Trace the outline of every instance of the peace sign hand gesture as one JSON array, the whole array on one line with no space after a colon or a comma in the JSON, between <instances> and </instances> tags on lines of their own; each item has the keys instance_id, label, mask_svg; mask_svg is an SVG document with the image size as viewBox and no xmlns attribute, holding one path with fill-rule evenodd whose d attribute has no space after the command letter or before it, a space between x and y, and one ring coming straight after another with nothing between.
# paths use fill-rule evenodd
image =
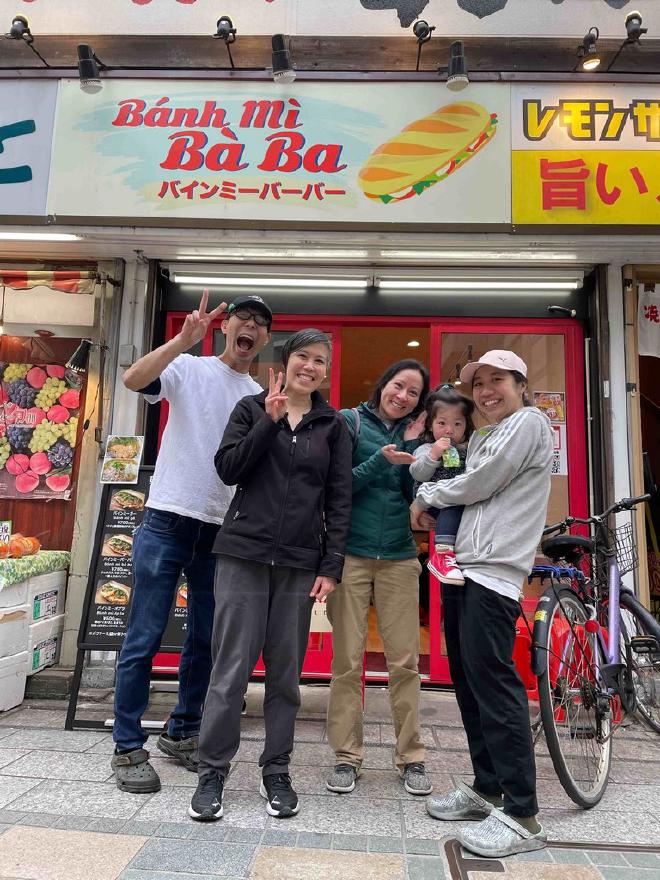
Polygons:
<instances>
[{"instance_id":1,"label":"peace sign hand gesture","mask_svg":"<svg viewBox=\"0 0 660 880\"><path fill-rule=\"evenodd\" d=\"M268 393L265 399L265 409L267 414L272 418L274 422L278 422L286 414L288 397L281 390L283 378L282 372L278 372L277 379L275 376L274 371L271 367L269 370L269 382Z\"/></svg>"},{"instance_id":2,"label":"peace sign hand gesture","mask_svg":"<svg viewBox=\"0 0 660 880\"><path fill-rule=\"evenodd\" d=\"M209 294L208 289L204 289L202 295L199 308L187 315L182 328L178 335L184 350L187 350L204 338L212 321L214 320L227 309L227 303L223 302L210 312L206 312Z\"/></svg>"}]
</instances>

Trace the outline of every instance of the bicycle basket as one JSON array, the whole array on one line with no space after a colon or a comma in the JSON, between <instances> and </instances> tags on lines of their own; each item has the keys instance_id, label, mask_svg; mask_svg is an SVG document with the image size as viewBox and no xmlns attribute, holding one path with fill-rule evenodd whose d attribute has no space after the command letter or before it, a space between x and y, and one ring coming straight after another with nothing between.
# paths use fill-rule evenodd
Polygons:
<instances>
[{"instance_id":1,"label":"bicycle basket","mask_svg":"<svg viewBox=\"0 0 660 880\"><path fill-rule=\"evenodd\" d=\"M610 538L610 546L614 546L616 550L616 558L621 576L636 569L639 562L637 548L634 540L632 524L628 523L613 529L609 530ZM598 553L596 558L594 575L597 583L607 584L608 575L607 564L607 558L603 553Z\"/></svg>"}]
</instances>

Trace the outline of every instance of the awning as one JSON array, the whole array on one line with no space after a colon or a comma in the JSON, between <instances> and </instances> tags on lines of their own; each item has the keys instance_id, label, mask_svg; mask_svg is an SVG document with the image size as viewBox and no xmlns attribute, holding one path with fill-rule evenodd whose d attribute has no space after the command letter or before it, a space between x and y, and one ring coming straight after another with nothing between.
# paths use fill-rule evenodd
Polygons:
<instances>
[{"instance_id":1,"label":"awning","mask_svg":"<svg viewBox=\"0 0 660 880\"><path fill-rule=\"evenodd\" d=\"M75 294L93 294L97 278L96 272L84 271L0 270L0 286L26 290L44 286L63 292Z\"/></svg>"}]
</instances>

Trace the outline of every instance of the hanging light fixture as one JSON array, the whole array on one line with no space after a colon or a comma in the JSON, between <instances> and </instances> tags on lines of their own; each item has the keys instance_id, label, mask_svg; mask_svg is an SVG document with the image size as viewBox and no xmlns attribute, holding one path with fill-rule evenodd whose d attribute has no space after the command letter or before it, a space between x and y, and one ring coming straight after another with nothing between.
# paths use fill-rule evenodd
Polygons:
<instances>
[{"instance_id":1,"label":"hanging light fixture","mask_svg":"<svg viewBox=\"0 0 660 880\"><path fill-rule=\"evenodd\" d=\"M625 20L625 24L627 35L627 42L634 43L639 42L641 36L647 33L648 29L642 27L642 17L640 11L634 10L627 14Z\"/></svg>"},{"instance_id":2,"label":"hanging light fixture","mask_svg":"<svg viewBox=\"0 0 660 880\"><path fill-rule=\"evenodd\" d=\"M80 43L77 47L79 77L81 90L89 94L95 94L102 90L103 84L100 78L99 69L108 70L107 66L100 60L89 45Z\"/></svg>"},{"instance_id":3,"label":"hanging light fixture","mask_svg":"<svg viewBox=\"0 0 660 880\"><path fill-rule=\"evenodd\" d=\"M86 372L87 368L91 349L94 343L88 339L83 339L73 354L66 363L66 368L76 373L82 374Z\"/></svg>"},{"instance_id":4,"label":"hanging light fixture","mask_svg":"<svg viewBox=\"0 0 660 880\"><path fill-rule=\"evenodd\" d=\"M435 29L435 26L430 26L425 20L418 19L413 25L412 29L418 43L418 47L416 67L416 71L419 71L420 60L421 58L422 45L431 39L432 33Z\"/></svg>"},{"instance_id":5,"label":"hanging light fixture","mask_svg":"<svg viewBox=\"0 0 660 880\"><path fill-rule=\"evenodd\" d=\"M579 66L585 71L592 71L596 69L600 66L602 60L597 48L597 43L599 36L599 29L595 26L590 28L588 33L584 37L577 51L578 58L582 59Z\"/></svg>"},{"instance_id":6,"label":"hanging light fixture","mask_svg":"<svg viewBox=\"0 0 660 880\"><path fill-rule=\"evenodd\" d=\"M297 76L291 62L290 53L285 41L285 36L282 34L275 34L272 38L272 73L274 81L285 84L293 82Z\"/></svg>"},{"instance_id":7,"label":"hanging light fixture","mask_svg":"<svg viewBox=\"0 0 660 880\"><path fill-rule=\"evenodd\" d=\"M28 20L24 15L13 15L9 32L5 34L5 38L13 40L19 40L26 44L31 50L43 63L47 67L51 67L42 55L37 50L34 46L34 37L31 32Z\"/></svg>"},{"instance_id":8,"label":"hanging light fixture","mask_svg":"<svg viewBox=\"0 0 660 880\"><path fill-rule=\"evenodd\" d=\"M446 85L449 90L454 91L460 91L466 88L469 84L468 70L463 41L458 40L451 43L450 48L449 63L447 71L447 76Z\"/></svg>"},{"instance_id":9,"label":"hanging light fixture","mask_svg":"<svg viewBox=\"0 0 660 880\"><path fill-rule=\"evenodd\" d=\"M229 16L224 15L219 18L216 25L216 32L213 36L214 39L218 39L223 41L226 47L230 63L232 69L235 69L230 44L235 42L236 38L236 28L233 27L233 22Z\"/></svg>"}]
</instances>

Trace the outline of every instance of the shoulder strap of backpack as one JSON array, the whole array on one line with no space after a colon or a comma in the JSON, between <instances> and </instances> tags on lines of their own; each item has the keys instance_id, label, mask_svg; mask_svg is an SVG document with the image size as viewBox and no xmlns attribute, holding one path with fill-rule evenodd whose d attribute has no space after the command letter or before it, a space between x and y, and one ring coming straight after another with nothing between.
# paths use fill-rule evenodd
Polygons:
<instances>
[{"instance_id":1,"label":"shoulder strap of backpack","mask_svg":"<svg viewBox=\"0 0 660 880\"><path fill-rule=\"evenodd\" d=\"M355 452L358 444L361 420L358 408L354 407L350 411L353 416L353 421L351 424L351 420L347 420L352 440L352 447L353 453Z\"/></svg>"}]
</instances>

